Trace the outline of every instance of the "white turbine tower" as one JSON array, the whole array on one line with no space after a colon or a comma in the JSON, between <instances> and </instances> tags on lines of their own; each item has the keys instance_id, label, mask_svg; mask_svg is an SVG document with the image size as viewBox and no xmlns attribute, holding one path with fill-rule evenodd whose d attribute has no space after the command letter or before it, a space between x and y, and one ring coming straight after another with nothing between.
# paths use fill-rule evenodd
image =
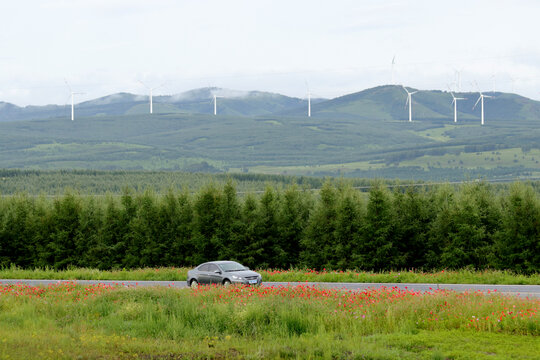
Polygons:
<instances>
[{"instance_id":1,"label":"white turbine tower","mask_svg":"<svg viewBox=\"0 0 540 360\"><path fill-rule=\"evenodd\" d=\"M71 120L74 121L74 95L81 95L85 93L77 92L73 92L71 87L67 81L66 79L65 82L68 87L70 91L71 97Z\"/></svg>"},{"instance_id":2,"label":"white turbine tower","mask_svg":"<svg viewBox=\"0 0 540 360\"><path fill-rule=\"evenodd\" d=\"M392 60L391 67L391 85L392 85L396 84L394 82L394 72L395 58L396 56L394 55Z\"/></svg>"},{"instance_id":3,"label":"white turbine tower","mask_svg":"<svg viewBox=\"0 0 540 360\"><path fill-rule=\"evenodd\" d=\"M515 93L515 85L516 79L514 77L510 77L511 82L512 86L512 93Z\"/></svg>"},{"instance_id":4,"label":"white turbine tower","mask_svg":"<svg viewBox=\"0 0 540 360\"><path fill-rule=\"evenodd\" d=\"M156 87L150 87L146 85L146 84L139 80L139 84L140 83L146 88L149 90L149 104L150 114L153 114L153 90L157 89L163 86L163 84L160 85Z\"/></svg>"},{"instance_id":5,"label":"white turbine tower","mask_svg":"<svg viewBox=\"0 0 540 360\"><path fill-rule=\"evenodd\" d=\"M481 125L484 125L484 98L491 98L492 96L485 95L481 93L479 89L478 91L480 95L477 101L473 107L473 111L479 102L481 102Z\"/></svg>"},{"instance_id":6,"label":"white turbine tower","mask_svg":"<svg viewBox=\"0 0 540 360\"><path fill-rule=\"evenodd\" d=\"M307 82L306 80L307 93L308 105L308 109L307 116L310 117L311 117L311 93Z\"/></svg>"},{"instance_id":7,"label":"white turbine tower","mask_svg":"<svg viewBox=\"0 0 540 360\"><path fill-rule=\"evenodd\" d=\"M213 94L213 99L214 111L214 115L217 115L217 98L223 98L223 96L218 96L215 94Z\"/></svg>"},{"instance_id":8,"label":"white turbine tower","mask_svg":"<svg viewBox=\"0 0 540 360\"><path fill-rule=\"evenodd\" d=\"M407 100L405 106L409 105L409 122L412 122L412 95L418 92L418 91L409 92L402 84L403 89L407 92Z\"/></svg>"},{"instance_id":9,"label":"white turbine tower","mask_svg":"<svg viewBox=\"0 0 540 360\"><path fill-rule=\"evenodd\" d=\"M452 104L454 105L454 123L457 123L457 101L460 100L466 100L466 98L454 97L456 96L452 93L454 92L450 92L453 98Z\"/></svg>"}]
</instances>

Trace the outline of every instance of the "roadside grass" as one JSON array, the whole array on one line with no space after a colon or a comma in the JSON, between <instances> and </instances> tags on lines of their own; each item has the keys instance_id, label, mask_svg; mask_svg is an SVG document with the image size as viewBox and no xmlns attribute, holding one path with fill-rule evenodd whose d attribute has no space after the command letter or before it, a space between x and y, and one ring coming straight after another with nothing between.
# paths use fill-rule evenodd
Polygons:
<instances>
[{"instance_id":1,"label":"roadside grass","mask_svg":"<svg viewBox=\"0 0 540 360\"><path fill-rule=\"evenodd\" d=\"M540 345L539 300L492 294L439 291L424 293L388 288L372 289L360 292L348 292L304 286L271 288L261 287L201 287L197 289L135 288L100 286L82 286L67 282L43 287L32 287L25 285L2 285L0 291L0 359L102 359L288 359L292 358L331 359L535 359Z\"/></svg>"},{"instance_id":2,"label":"roadside grass","mask_svg":"<svg viewBox=\"0 0 540 360\"><path fill-rule=\"evenodd\" d=\"M383 272L378 272L347 270L323 270L319 271L311 269L257 269L263 275L263 281L270 282L345 282L372 283L426 283L449 284L477 284L540 285L540 274L524 275L502 270L485 270L479 271L467 269L455 270L445 270L429 272L410 270ZM106 271L86 268L76 268L64 270L44 269L24 269L13 266L0 269L0 279L41 279L64 280L137 280L172 281L186 281L188 268L182 267L143 268L128 270L110 270Z\"/></svg>"}]
</instances>

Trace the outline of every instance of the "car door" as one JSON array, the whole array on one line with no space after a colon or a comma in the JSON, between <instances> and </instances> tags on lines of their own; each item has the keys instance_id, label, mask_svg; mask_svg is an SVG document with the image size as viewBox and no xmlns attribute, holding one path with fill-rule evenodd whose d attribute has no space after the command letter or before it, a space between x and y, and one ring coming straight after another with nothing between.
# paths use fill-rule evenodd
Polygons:
<instances>
[{"instance_id":1,"label":"car door","mask_svg":"<svg viewBox=\"0 0 540 360\"><path fill-rule=\"evenodd\" d=\"M222 275L221 271L216 264L209 264L209 270L208 275L210 285L211 284L220 284L222 280Z\"/></svg>"},{"instance_id":2,"label":"car door","mask_svg":"<svg viewBox=\"0 0 540 360\"><path fill-rule=\"evenodd\" d=\"M199 284L209 284L210 280L209 275L209 264L204 264L200 266L199 266L197 270L198 270L198 276L197 274Z\"/></svg>"}]
</instances>

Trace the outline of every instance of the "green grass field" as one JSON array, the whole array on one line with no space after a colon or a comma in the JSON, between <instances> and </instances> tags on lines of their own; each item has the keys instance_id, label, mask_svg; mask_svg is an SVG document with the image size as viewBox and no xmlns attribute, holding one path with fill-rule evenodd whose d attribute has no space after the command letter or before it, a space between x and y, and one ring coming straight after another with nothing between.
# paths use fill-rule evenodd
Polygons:
<instances>
[{"instance_id":1,"label":"green grass field","mask_svg":"<svg viewBox=\"0 0 540 360\"><path fill-rule=\"evenodd\" d=\"M524 153L521 148L510 148L498 150L453 154L449 153L442 155L425 155L412 159L399 162L395 167L416 167L428 170L433 168L448 169L491 169L507 167L519 167L531 169L531 176L538 176L540 172L540 149L533 149ZM388 164L384 161L367 160L354 162L298 166L267 166L263 165L250 167L249 171L254 173L269 174L292 174L307 175L319 172L340 173L345 175L358 170L365 171L384 169ZM426 130L421 133L426 137L436 141L447 141L443 134L450 126L442 128ZM537 169L536 173L533 169Z\"/></svg>"},{"instance_id":2,"label":"green grass field","mask_svg":"<svg viewBox=\"0 0 540 360\"><path fill-rule=\"evenodd\" d=\"M410 270L386 272L373 272L348 270L344 271L318 271L307 269L291 269L287 270L273 269L257 269L263 275L263 281L276 282L356 282L379 283L401 283L476 284L540 285L540 274L534 274L529 276L517 274L508 271L490 270L483 271L461 270L446 270L434 272L423 272ZM128 270L119 270L103 271L96 269L89 269L81 268L58 271L51 269L22 269L14 267L0 269L0 279L45 279L68 280L147 280L170 281L186 281L188 268L184 267L178 268L148 268Z\"/></svg>"},{"instance_id":3,"label":"green grass field","mask_svg":"<svg viewBox=\"0 0 540 360\"><path fill-rule=\"evenodd\" d=\"M540 345L539 301L492 294L439 291L424 293L383 288L360 292L346 292L302 286L281 288L219 287L201 287L195 290L190 289L109 287L101 285L80 287L69 282L45 287L31 287L23 285L0 286L0 359L329 359L537 359Z\"/></svg>"}]
</instances>

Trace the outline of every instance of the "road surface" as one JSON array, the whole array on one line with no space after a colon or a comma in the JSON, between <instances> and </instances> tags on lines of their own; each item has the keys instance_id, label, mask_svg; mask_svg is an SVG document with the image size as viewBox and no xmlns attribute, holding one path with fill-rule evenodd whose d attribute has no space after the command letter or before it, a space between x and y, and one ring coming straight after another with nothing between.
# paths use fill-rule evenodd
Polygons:
<instances>
[{"instance_id":1,"label":"road surface","mask_svg":"<svg viewBox=\"0 0 540 360\"><path fill-rule=\"evenodd\" d=\"M301 285L318 286L324 288L328 288L350 290L362 290L370 288L387 287L394 287L416 291L429 291L439 289L447 289L461 292L466 291L498 292L504 294L514 295L522 297L531 297L540 298L540 285L496 285L474 284L430 284L408 283L336 283L314 282L263 282L263 286L290 286ZM91 284L102 284L132 286L161 286L177 288L187 288L186 281L152 281L92 280L76 280L77 283L82 285ZM17 279L0 279L0 284L12 284L21 283L33 286L43 285L44 286L70 280L39 280Z\"/></svg>"}]
</instances>

